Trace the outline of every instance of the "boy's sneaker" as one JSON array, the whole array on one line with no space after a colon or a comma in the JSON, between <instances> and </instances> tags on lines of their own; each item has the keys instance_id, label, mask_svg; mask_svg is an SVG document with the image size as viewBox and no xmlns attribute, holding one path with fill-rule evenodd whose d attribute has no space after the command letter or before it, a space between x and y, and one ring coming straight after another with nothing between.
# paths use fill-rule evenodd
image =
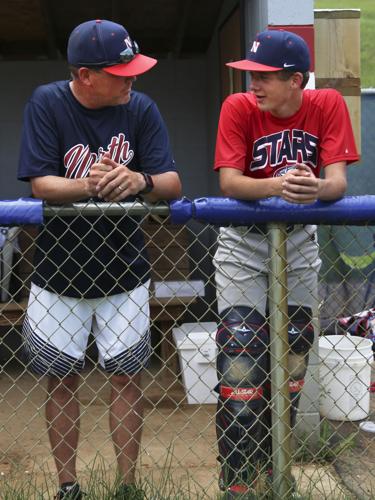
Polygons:
<instances>
[{"instance_id":1,"label":"boy's sneaker","mask_svg":"<svg viewBox=\"0 0 375 500\"><path fill-rule=\"evenodd\" d=\"M113 498L113 500L145 500L146 498L144 491L136 486L135 484L122 484L118 489L115 494Z\"/></svg>"},{"instance_id":2,"label":"boy's sneaker","mask_svg":"<svg viewBox=\"0 0 375 500\"><path fill-rule=\"evenodd\" d=\"M223 470L220 471L219 479L218 484L219 482L219 489L224 492L223 499L225 500L229 500L233 498L241 499L248 499L254 497L255 490L251 487L245 484L240 484L228 486L227 487L225 483Z\"/></svg>"},{"instance_id":3,"label":"boy's sneaker","mask_svg":"<svg viewBox=\"0 0 375 500\"><path fill-rule=\"evenodd\" d=\"M83 494L78 483L63 483L60 488L55 497L55 500L82 500Z\"/></svg>"},{"instance_id":4,"label":"boy's sneaker","mask_svg":"<svg viewBox=\"0 0 375 500\"><path fill-rule=\"evenodd\" d=\"M246 500L255 498L254 495L255 494L254 490L246 485L238 484L240 485L233 485L227 488L224 494L223 498L224 500L241 499Z\"/></svg>"}]
</instances>

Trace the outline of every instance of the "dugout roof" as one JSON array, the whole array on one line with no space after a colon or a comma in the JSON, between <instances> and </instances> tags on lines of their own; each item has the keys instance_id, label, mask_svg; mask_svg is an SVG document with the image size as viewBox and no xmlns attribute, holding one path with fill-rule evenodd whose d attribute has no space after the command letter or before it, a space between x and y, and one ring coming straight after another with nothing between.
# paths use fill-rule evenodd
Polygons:
<instances>
[{"instance_id":1,"label":"dugout roof","mask_svg":"<svg viewBox=\"0 0 375 500\"><path fill-rule=\"evenodd\" d=\"M97 18L108 19L123 24L129 32L139 43L142 53L162 58L170 56L181 58L197 55L206 51L215 28L223 0L138 0L134 1L118 0L1 0L0 5L0 58L4 60L49 60L64 59L66 55L66 47L68 36L74 27L84 21Z\"/></svg>"}]
</instances>

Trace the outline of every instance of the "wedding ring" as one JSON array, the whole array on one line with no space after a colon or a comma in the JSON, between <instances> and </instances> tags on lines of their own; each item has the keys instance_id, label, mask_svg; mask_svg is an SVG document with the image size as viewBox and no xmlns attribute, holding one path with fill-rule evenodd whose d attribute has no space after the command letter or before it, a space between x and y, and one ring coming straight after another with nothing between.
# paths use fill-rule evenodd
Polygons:
<instances>
[{"instance_id":1,"label":"wedding ring","mask_svg":"<svg viewBox=\"0 0 375 500\"><path fill-rule=\"evenodd\" d=\"M119 184L118 189L120 192L124 190L124 188L120 185Z\"/></svg>"}]
</instances>

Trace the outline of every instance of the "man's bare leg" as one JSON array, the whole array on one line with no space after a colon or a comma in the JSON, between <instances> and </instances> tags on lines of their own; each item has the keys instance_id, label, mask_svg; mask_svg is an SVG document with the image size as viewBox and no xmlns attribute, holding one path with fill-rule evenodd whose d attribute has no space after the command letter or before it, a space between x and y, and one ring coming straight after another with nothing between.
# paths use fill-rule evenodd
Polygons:
<instances>
[{"instance_id":1,"label":"man's bare leg","mask_svg":"<svg viewBox=\"0 0 375 500\"><path fill-rule=\"evenodd\" d=\"M46 405L46 417L50 442L58 474L59 483L60 485L66 482L74 482L77 480L76 467L76 460L79 432L79 420L80 414L77 390L78 386L79 377L75 375L61 379L53 376L49 378L48 385L48 392L49 396Z\"/></svg>"},{"instance_id":2,"label":"man's bare leg","mask_svg":"<svg viewBox=\"0 0 375 500\"><path fill-rule=\"evenodd\" d=\"M134 483L135 477L135 468L138 455L142 430L143 418L143 398L140 386L141 375L137 375L130 377L126 375L115 375L111 377L112 388L111 393L110 424L111 434L113 441L118 464L118 469L124 483L127 484Z\"/></svg>"}]
</instances>

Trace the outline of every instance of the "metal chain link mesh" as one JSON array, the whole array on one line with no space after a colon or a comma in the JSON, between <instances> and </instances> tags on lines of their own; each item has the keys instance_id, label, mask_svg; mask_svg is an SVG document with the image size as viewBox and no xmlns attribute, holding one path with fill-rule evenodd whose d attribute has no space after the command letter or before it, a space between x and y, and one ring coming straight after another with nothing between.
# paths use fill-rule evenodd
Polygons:
<instances>
[{"instance_id":1,"label":"metal chain link mesh","mask_svg":"<svg viewBox=\"0 0 375 500\"><path fill-rule=\"evenodd\" d=\"M136 476L153 498L219 498L217 448L215 430L216 396L215 387L217 381L215 367L217 349L214 341L218 319L212 259L216 248L218 228L193 222L186 225L174 225L165 216L135 216L136 223L142 222L147 249L152 263L151 310L151 331L152 357L143 372L141 387L145 402L144 423ZM301 402L292 455L292 471L299 491L306 498L375 498L375 484L372 467L375 461L374 438L375 397L373 392L374 366L369 358L354 364L343 358L339 371L332 363L319 377L318 337L316 336ZM0 491L28 491L24 498L42 498L43 492L49 499L56 491L56 475L45 423L47 387L45 378L29 371L23 349L22 324L28 300L37 227L26 226L5 231L1 253L0 380ZM320 226L319 231L320 254L322 262L319 278L315 331L318 336L343 335L347 332L339 325L338 318L351 316L374 307L374 227ZM98 353L94 337L90 336L84 366L79 379L79 387L72 390L71 399L79 399L81 420L77 467L82 486L90 491L93 498L107 498L103 492L94 496L93 476L101 486L115 480L116 460L109 428L109 407L111 387L108 374L98 366ZM319 414L322 399L328 398L342 416L341 420ZM258 498L268 498L267 476L255 486ZM371 323L352 334L371 336ZM358 421L349 417L353 408L361 414ZM74 219L54 215L63 219L67 230ZM141 309L147 304L135 304Z\"/></svg>"}]
</instances>

